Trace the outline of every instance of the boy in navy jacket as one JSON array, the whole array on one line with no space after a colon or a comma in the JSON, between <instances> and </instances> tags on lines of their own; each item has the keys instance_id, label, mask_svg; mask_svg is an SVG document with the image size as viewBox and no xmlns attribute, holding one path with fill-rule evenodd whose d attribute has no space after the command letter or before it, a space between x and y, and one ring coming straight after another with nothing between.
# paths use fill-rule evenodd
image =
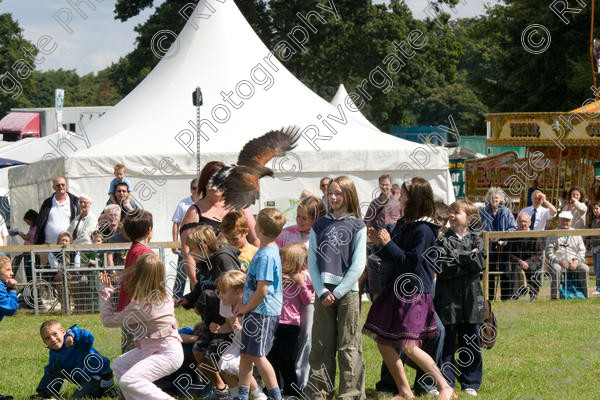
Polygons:
<instances>
[{"instance_id":1,"label":"boy in navy jacket","mask_svg":"<svg viewBox=\"0 0 600 400\"><path fill-rule=\"evenodd\" d=\"M61 388L65 377L78 387L71 398L78 398L88 397L97 398L114 394L109 392L114 384L112 371L110 367L110 360L98 353L93 347L94 337L92 333L75 325L66 331L57 320L48 320L43 323L40 329L42 340L49 349L49 362L44 370L44 374L37 388L38 395L33 395L31 399L39 399L59 397L64 392Z\"/></svg>"},{"instance_id":2,"label":"boy in navy jacket","mask_svg":"<svg viewBox=\"0 0 600 400\"><path fill-rule=\"evenodd\" d=\"M13 272L10 258L6 256L0 256L0 322L4 316L12 316L18 308L18 302L16 294L16 289L17 281L13 279L14 274ZM0 395L0 400L13 400L12 396Z\"/></svg>"}]
</instances>

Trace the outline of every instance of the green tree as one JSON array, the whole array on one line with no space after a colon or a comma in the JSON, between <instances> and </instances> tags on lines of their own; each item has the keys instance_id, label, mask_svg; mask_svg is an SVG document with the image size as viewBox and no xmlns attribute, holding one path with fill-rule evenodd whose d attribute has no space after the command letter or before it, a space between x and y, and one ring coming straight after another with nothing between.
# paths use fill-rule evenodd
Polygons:
<instances>
[{"instance_id":1,"label":"green tree","mask_svg":"<svg viewBox=\"0 0 600 400\"><path fill-rule=\"evenodd\" d=\"M60 88L65 90L65 107L82 106L89 106L112 105L116 104L121 98L115 86L111 84L107 72L101 72L97 74L91 73L81 77L77 74L75 70L66 70L61 69L42 72L36 71L32 78L36 84L36 91L27 96L33 107L54 107L55 89Z\"/></svg>"},{"instance_id":2,"label":"green tree","mask_svg":"<svg viewBox=\"0 0 600 400\"><path fill-rule=\"evenodd\" d=\"M418 123L421 125L435 125L439 124L448 125L448 116L451 114L461 135L472 135L481 134L485 127L483 115L488 109L466 83L453 83L440 87L430 89L418 108L420 113L418 117Z\"/></svg>"},{"instance_id":3,"label":"green tree","mask_svg":"<svg viewBox=\"0 0 600 400\"><path fill-rule=\"evenodd\" d=\"M579 14L566 14L569 24L564 23L546 4L541 6L538 0L505 0L503 4L488 8L485 16L462 22L456 27L461 43L469 49L459 66L473 90L492 112L566 111L579 107L585 99L592 97L590 88L593 84L589 53L589 23L591 16L591 7L589 2ZM533 54L525 50L521 39L524 29L533 24L543 25L551 34L551 44L542 54ZM600 19L600 10L596 10L595 20ZM541 40L539 34L534 40ZM579 7L576 2L572 7Z\"/></svg>"},{"instance_id":4,"label":"green tree","mask_svg":"<svg viewBox=\"0 0 600 400\"><path fill-rule=\"evenodd\" d=\"M11 13L4 13L0 15L0 117L4 116L12 107L29 107L31 104L26 96L34 90L34 83L31 76L35 67L31 59L23 50L23 48L29 49L34 45L22 37L22 30L18 23L13 19ZM37 55L37 48L32 54Z\"/></svg>"}]
</instances>

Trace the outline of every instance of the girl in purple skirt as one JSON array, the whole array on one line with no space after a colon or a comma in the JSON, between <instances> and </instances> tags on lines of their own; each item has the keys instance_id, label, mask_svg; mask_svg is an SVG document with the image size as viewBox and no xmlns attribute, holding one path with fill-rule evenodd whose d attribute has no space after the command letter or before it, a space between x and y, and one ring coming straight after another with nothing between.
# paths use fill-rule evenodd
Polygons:
<instances>
[{"instance_id":1,"label":"girl in purple skirt","mask_svg":"<svg viewBox=\"0 0 600 400\"><path fill-rule=\"evenodd\" d=\"M391 235L385 229L377 230L370 228L367 233L377 249L377 253L391 268L387 271L384 281L389 283L375 296L364 327L364 332L375 339L384 362L394 379L400 394L393 399L405 399L414 398L398 353L398 348L435 381L439 391L439 400L449 400L455 396L453 389L449 386L431 357L419 347L421 340L438 336L435 321L435 312L432 298L434 269L431 261L424 259L437 253L437 237L440 226L433 222L434 207L433 192L428 182L424 178L416 177L409 183L404 183L401 188L401 200L404 204L404 215L397 223Z\"/></svg>"}]
</instances>

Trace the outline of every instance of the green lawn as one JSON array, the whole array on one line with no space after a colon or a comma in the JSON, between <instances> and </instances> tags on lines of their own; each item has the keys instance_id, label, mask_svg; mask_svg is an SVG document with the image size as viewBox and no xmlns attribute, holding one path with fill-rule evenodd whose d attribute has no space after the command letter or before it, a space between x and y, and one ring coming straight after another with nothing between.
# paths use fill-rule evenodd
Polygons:
<instances>
[{"instance_id":1,"label":"green lawn","mask_svg":"<svg viewBox=\"0 0 600 400\"><path fill-rule=\"evenodd\" d=\"M494 349L484 352L484 377L479 399L587 399L600 398L598 390L598 372L600 368L600 298L585 300L554 301L540 300L531 304L521 300L510 304L494 302L493 306L500 324L498 340ZM40 324L51 317L47 315L36 317L28 311L19 310L15 317L5 317L0 324L0 393L13 395L17 399L24 399L33 394L49 355L38 334ZM378 378L381 359L372 340L364 336L367 394L369 399L376 399L374 385ZM110 330L101 325L98 315L87 314L70 316L53 315L67 328L76 323L81 327L92 331L98 340L107 340ZM191 311L177 309L177 317L181 327L194 325L198 317ZM414 370L407 368L410 382L414 377ZM363 319L368 309L368 303L363 303Z\"/></svg>"}]
</instances>

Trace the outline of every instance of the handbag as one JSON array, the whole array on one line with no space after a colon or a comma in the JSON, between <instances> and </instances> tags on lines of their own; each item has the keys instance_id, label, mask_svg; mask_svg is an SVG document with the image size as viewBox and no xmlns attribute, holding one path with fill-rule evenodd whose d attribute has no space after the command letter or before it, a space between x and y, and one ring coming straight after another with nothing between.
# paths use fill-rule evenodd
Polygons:
<instances>
[{"instance_id":1,"label":"handbag","mask_svg":"<svg viewBox=\"0 0 600 400\"><path fill-rule=\"evenodd\" d=\"M484 307L484 323L480 325L480 329L481 347L489 350L494 346L497 338L498 330L498 325L489 300L485 300Z\"/></svg>"},{"instance_id":2,"label":"handbag","mask_svg":"<svg viewBox=\"0 0 600 400\"><path fill-rule=\"evenodd\" d=\"M560 299L585 299L584 294L575 286L574 282L570 281L565 285L562 284L564 283L560 283L559 287Z\"/></svg>"}]
</instances>

